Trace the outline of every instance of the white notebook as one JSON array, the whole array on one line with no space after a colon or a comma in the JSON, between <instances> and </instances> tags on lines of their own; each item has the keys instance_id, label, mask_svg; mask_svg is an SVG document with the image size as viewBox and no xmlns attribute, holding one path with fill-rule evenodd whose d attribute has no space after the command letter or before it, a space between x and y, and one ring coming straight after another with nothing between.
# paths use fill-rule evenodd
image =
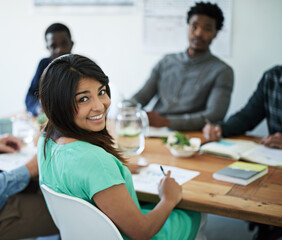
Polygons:
<instances>
[{"instance_id":1,"label":"white notebook","mask_svg":"<svg viewBox=\"0 0 282 240\"><path fill-rule=\"evenodd\" d=\"M237 160L241 159L249 161L263 164L271 166L282 166L282 149L277 149L266 147L260 144L258 144L252 141L244 140L237 140L225 138L218 142L212 142L204 144L200 149L200 152L210 154L216 155Z\"/></svg>"}]
</instances>

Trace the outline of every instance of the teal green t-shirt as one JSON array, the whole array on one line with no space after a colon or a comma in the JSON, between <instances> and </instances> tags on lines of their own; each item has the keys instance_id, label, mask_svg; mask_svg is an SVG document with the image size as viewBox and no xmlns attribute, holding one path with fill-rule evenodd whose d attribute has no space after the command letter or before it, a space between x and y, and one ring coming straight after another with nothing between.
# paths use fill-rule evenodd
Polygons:
<instances>
[{"instance_id":1,"label":"teal green t-shirt","mask_svg":"<svg viewBox=\"0 0 282 240\"><path fill-rule=\"evenodd\" d=\"M95 204L92 198L94 194L115 185L121 184L125 184L133 200L144 215L151 210L155 206L151 204L140 207L134 188L130 171L114 156L105 151L104 149L86 142L78 141L63 145L58 145L51 139L47 141L46 148L46 160L44 156L44 137L40 137L38 144L38 153L39 177L40 185L44 184L57 192L80 198L85 200L92 204ZM155 235L153 239L194 239L200 223L200 213L192 211L185 211L175 208L160 231ZM124 239L128 239L124 234Z\"/></svg>"}]
</instances>

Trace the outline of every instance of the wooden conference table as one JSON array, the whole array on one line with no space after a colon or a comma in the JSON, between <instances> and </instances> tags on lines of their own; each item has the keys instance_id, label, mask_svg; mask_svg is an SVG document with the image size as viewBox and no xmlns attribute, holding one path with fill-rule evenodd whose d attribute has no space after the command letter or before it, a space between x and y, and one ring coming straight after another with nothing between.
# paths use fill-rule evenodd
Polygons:
<instances>
[{"instance_id":1,"label":"wooden conference table","mask_svg":"<svg viewBox=\"0 0 282 240\"><path fill-rule=\"evenodd\" d=\"M183 198L177 207L180 208L194 210L202 212L209 213L250 221L282 227L282 169L269 167L269 173L263 177L246 186L220 181L213 179L212 174L232 163L232 160L222 158L214 156L196 153L193 157L187 158L177 158L172 155L159 138L147 138L144 152L141 155L130 158L130 162L137 162L140 157L145 158L148 163L155 163L183 168L201 172L197 177L183 184ZM159 199L157 195L141 192L137 192L139 200L149 202L158 202ZM191 132L188 137L198 137L202 138L201 132ZM244 139L254 140L254 138L244 137Z\"/></svg>"},{"instance_id":2,"label":"wooden conference table","mask_svg":"<svg viewBox=\"0 0 282 240\"><path fill-rule=\"evenodd\" d=\"M183 189L183 198L177 207L179 208L188 209L209 213L261 223L278 226L282 227L282 169L269 167L269 173L263 177L246 186L241 186L236 184L220 181L213 179L212 174L217 171L231 164L232 160L217 157L209 155L202 155L198 153L189 158L177 158L173 156L159 138L146 138L145 149L141 155L129 158L129 162L137 163L140 157L145 158L148 163L155 163L183 168L200 172L200 175L182 185ZM159 199L157 195L137 191L139 200L149 202L158 202ZM201 132L189 132L189 137L197 137L201 138L203 143L203 137ZM259 140L254 138L244 136L238 138L243 138L249 140Z\"/></svg>"}]
</instances>

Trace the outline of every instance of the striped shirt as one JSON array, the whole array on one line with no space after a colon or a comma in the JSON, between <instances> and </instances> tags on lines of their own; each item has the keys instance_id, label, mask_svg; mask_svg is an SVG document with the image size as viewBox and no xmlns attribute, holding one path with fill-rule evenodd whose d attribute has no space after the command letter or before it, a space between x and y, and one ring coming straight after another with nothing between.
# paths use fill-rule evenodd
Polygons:
<instances>
[{"instance_id":1,"label":"striped shirt","mask_svg":"<svg viewBox=\"0 0 282 240\"><path fill-rule=\"evenodd\" d=\"M223 132L223 136L226 137L236 135L240 135L255 128L265 117L267 121L268 130L271 135L277 132L282 132L282 66L275 66L269 70L264 73L260 81L256 90L251 97L246 105L238 112L232 116L224 123L220 124Z\"/></svg>"}]
</instances>

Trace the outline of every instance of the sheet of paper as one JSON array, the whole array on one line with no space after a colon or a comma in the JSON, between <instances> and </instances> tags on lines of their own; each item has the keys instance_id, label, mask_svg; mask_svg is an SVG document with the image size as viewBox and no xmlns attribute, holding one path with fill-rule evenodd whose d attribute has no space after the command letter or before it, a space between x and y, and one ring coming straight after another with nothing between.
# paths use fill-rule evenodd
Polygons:
<instances>
[{"instance_id":1,"label":"sheet of paper","mask_svg":"<svg viewBox=\"0 0 282 240\"><path fill-rule=\"evenodd\" d=\"M32 14L40 15L45 14L49 14L56 15L61 14L65 15L74 14L84 14L82 15L91 14L109 14L116 13L121 14L136 13L138 7L137 0L32 0L30 6L30 10Z\"/></svg>"},{"instance_id":2,"label":"sheet of paper","mask_svg":"<svg viewBox=\"0 0 282 240\"><path fill-rule=\"evenodd\" d=\"M6 171L10 171L14 169L27 163L36 153L36 149L32 144L21 149L21 151L19 152L14 153L10 154L0 154L0 169Z\"/></svg>"},{"instance_id":3,"label":"sheet of paper","mask_svg":"<svg viewBox=\"0 0 282 240\"><path fill-rule=\"evenodd\" d=\"M160 181L164 176L160 168L160 164L150 164L148 167L141 169L139 174L133 174L133 181L134 187L136 191L146 192L154 194L158 194L158 185ZM193 171L175 167L170 166L162 165L163 168L166 173L169 170L171 170L171 177L175 178L176 182L180 184L181 185L199 175L200 173L196 171Z\"/></svg>"},{"instance_id":4,"label":"sheet of paper","mask_svg":"<svg viewBox=\"0 0 282 240\"><path fill-rule=\"evenodd\" d=\"M104 5L115 5L113 6L120 5L122 6L127 5L131 5L135 4L135 0L63 0L65 1L59 0L34 0L34 5L39 6L77 6L86 5L84 6L99 5L97 6Z\"/></svg>"}]
</instances>

